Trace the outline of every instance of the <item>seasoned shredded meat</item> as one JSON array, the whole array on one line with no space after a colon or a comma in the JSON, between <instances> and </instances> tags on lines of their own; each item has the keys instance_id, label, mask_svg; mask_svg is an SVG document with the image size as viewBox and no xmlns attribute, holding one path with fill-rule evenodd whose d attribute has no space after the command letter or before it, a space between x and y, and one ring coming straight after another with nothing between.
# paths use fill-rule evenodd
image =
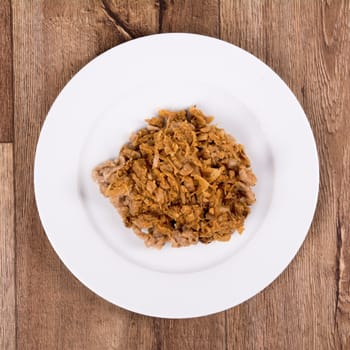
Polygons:
<instances>
[{"instance_id":1,"label":"seasoned shredded meat","mask_svg":"<svg viewBox=\"0 0 350 350\"><path fill-rule=\"evenodd\" d=\"M169 241L174 248L199 243L209 243L215 240L228 241L235 230L242 234L244 227L244 221L250 211L250 207L256 200L251 188L257 181L250 167L250 162L244 151L244 148L222 129L210 124L214 117L206 117L199 109L192 107L187 110L176 111L160 110L157 116L147 120L147 127L139 130L130 137L130 141L123 146L117 159L104 162L93 170L93 178L98 183L101 193L108 198L118 210L126 226L131 228L149 246L161 248Z\"/></svg>"}]
</instances>

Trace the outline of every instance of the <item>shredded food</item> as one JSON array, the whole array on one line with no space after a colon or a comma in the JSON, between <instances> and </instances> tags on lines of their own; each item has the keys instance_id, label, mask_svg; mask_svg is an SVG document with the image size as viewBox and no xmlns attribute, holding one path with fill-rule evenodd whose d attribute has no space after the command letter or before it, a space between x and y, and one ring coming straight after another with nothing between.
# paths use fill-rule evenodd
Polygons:
<instances>
[{"instance_id":1,"label":"shredded food","mask_svg":"<svg viewBox=\"0 0 350 350\"><path fill-rule=\"evenodd\" d=\"M227 242L235 231L243 232L245 219L250 211L250 207L256 200L251 188L257 181L250 167L250 162L242 146L223 130L211 124L213 117L207 117L197 108L191 106L188 110L174 111L160 110L157 116L147 120L147 127L138 130L121 149L118 158L104 162L93 170L93 178L98 183L101 193L108 198L117 209L127 227L132 228L136 235L143 239L146 246L161 248L169 241L174 248L199 243L209 243L215 240Z\"/></svg>"}]
</instances>

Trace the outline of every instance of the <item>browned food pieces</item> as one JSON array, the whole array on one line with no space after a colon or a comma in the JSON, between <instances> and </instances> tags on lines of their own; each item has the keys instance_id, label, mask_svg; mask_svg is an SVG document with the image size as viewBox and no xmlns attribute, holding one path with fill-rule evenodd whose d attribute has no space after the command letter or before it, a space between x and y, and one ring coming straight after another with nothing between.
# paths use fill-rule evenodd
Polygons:
<instances>
[{"instance_id":1,"label":"browned food pieces","mask_svg":"<svg viewBox=\"0 0 350 350\"><path fill-rule=\"evenodd\" d=\"M93 178L98 184L103 195L109 198L120 214L126 226L131 228L149 246L160 248L169 241L174 248L199 243L209 243L215 240L228 241L234 231L243 232L245 219L250 211L250 207L256 200L251 188L257 181L250 167L250 162L242 146L222 129L210 124L214 117L206 117L199 109L191 106L188 110L174 111L160 110L158 115L147 120L147 127L139 130L130 137L130 141L124 145L120 151L118 158L104 162L93 170Z\"/></svg>"}]
</instances>

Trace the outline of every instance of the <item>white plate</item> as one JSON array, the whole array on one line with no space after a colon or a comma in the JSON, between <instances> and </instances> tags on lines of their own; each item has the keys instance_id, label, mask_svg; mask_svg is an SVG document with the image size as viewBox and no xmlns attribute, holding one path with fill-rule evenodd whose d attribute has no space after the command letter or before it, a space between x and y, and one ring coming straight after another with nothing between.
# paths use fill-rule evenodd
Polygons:
<instances>
[{"instance_id":1,"label":"white plate","mask_svg":"<svg viewBox=\"0 0 350 350\"><path fill-rule=\"evenodd\" d=\"M268 67L252 55L233 45L216 39L198 35L177 33L148 36L122 44L102 54L87 65L67 84L54 103L44 124L38 144L35 162L35 193L40 216L47 235L56 252L74 275L91 290L107 300L126 309L147 315L170 318L184 318L206 315L230 308L250 298L268 285L283 271L293 258L304 240L312 220L317 199L319 176L317 152L313 136L305 114L294 95L280 78ZM145 247L140 239L122 225L121 220L107 200L101 196L90 176L92 168L99 163L115 156L132 131L144 125L144 119L153 115L161 108L180 109L195 104L207 114L214 114L216 123L230 133L245 146L258 180L255 190L257 201L246 223L244 235L234 234L228 243L200 244L186 248L175 249L167 246L160 251Z\"/></svg>"}]
</instances>

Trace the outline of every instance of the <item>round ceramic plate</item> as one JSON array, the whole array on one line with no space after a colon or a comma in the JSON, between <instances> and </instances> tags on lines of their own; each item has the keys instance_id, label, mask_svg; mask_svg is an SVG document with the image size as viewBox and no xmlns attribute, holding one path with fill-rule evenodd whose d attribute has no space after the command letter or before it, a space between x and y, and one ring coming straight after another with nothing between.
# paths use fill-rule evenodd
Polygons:
<instances>
[{"instance_id":1,"label":"round ceramic plate","mask_svg":"<svg viewBox=\"0 0 350 350\"><path fill-rule=\"evenodd\" d=\"M304 240L312 220L317 199L319 180L318 158L314 138L306 117L299 103L288 87L269 67L247 52L226 42L204 36L189 34L161 34L130 41L105 52L87 65L67 84L54 103L44 124L38 144L35 162L35 193L41 220L52 246L70 271L85 285L101 297L123 308L147 315L170 318L184 318L208 315L234 306L250 298L271 283L291 262ZM246 229L242 235L235 233L229 242L215 242L208 245L200 244L184 248L165 247L161 250L149 248L128 229L124 227L118 214L91 179L91 170L102 161L116 157L121 146L133 131L145 125L144 119L154 115L160 108L183 109L195 104L206 114L215 116L215 123L224 129L244 145L258 179L255 191L257 200L246 222Z\"/></svg>"}]
</instances>

